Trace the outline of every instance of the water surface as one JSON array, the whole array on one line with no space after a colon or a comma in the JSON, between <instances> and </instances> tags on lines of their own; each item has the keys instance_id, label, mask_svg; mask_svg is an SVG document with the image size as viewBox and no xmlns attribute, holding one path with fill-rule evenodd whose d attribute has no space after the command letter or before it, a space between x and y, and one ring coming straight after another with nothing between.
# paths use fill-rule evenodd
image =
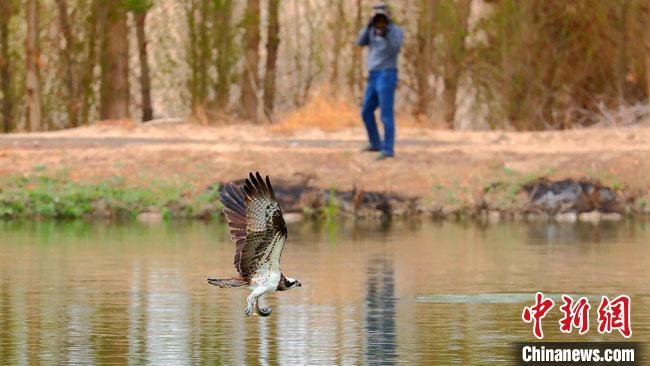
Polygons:
<instances>
[{"instance_id":1,"label":"water surface","mask_svg":"<svg viewBox=\"0 0 650 366\"><path fill-rule=\"evenodd\" d=\"M270 318L244 317L246 291L222 290L205 284L205 276L233 276L233 246L219 221L207 223L131 224L104 224L36 222L0 222L0 364L119 364L184 365L207 364L336 364L389 363L465 365L512 362L512 342L532 340L532 326L521 321L522 308L533 302L533 292L540 290L554 296L564 293L587 295L592 301L591 331L584 336L561 334L558 328L559 303L544 320L545 341L624 341L620 334L600 335L595 331L598 296L626 294L632 297L633 341L650 342L650 225L644 222L592 225L507 223L495 225L444 223L373 223L303 224L289 226L290 238L283 255L283 272L300 280L304 287L268 297L274 312Z\"/></svg>"}]
</instances>

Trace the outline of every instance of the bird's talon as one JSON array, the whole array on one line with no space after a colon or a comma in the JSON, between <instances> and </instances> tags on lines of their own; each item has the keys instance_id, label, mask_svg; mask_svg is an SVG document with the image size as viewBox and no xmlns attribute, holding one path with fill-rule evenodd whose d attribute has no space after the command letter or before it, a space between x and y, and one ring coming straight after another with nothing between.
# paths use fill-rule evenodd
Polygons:
<instances>
[{"instance_id":1,"label":"bird's talon","mask_svg":"<svg viewBox=\"0 0 650 366\"><path fill-rule=\"evenodd\" d=\"M252 312L252 308L251 307L247 307L245 310L245 315L247 316L251 316Z\"/></svg>"},{"instance_id":2,"label":"bird's talon","mask_svg":"<svg viewBox=\"0 0 650 366\"><path fill-rule=\"evenodd\" d=\"M258 306L258 315L263 316L261 317L266 317L272 314L272 308L268 307L263 307L259 308Z\"/></svg>"}]
</instances>

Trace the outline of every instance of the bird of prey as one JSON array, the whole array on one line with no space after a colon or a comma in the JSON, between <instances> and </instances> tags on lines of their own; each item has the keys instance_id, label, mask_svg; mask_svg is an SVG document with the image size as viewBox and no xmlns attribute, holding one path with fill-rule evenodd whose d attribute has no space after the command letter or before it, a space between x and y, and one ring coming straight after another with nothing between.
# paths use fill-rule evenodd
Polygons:
<instances>
[{"instance_id":1,"label":"bird of prey","mask_svg":"<svg viewBox=\"0 0 650 366\"><path fill-rule=\"evenodd\" d=\"M225 186L221 193L221 201L225 207L223 211L227 221L231 238L236 244L234 260L234 264L240 276L224 279L207 278L208 283L223 288L245 287L252 291L247 299L246 316L250 316L254 310L261 316L265 317L271 315L272 309L261 305L260 301L263 295L277 291L283 291L302 286L300 282L295 279L284 276L280 269L280 259L287 237L287 228L268 176L264 180L258 171L254 176L251 172L242 189L230 183Z\"/></svg>"}]
</instances>

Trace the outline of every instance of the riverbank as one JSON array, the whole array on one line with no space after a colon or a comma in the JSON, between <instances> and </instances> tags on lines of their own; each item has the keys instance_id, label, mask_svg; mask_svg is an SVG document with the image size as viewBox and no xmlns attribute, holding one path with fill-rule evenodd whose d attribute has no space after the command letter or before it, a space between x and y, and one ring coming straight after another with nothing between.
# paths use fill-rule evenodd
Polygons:
<instances>
[{"instance_id":1,"label":"riverbank","mask_svg":"<svg viewBox=\"0 0 650 366\"><path fill-rule=\"evenodd\" d=\"M358 127L326 132L316 129L291 130L249 125L215 127L178 123L138 124L125 123L100 123L90 127L48 133L4 135L0 137L0 215L7 217L104 217L126 216L154 219L164 217L211 217L219 214L218 189L220 184L241 179L251 170L270 175L277 190L282 191L282 205L286 212L318 216L393 217L425 216L495 220L504 218L555 219L567 221L621 219L625 217L644 217L650 213L650 127L639 127L522 133L508 132L455 132L412 127L398 130L397 158L375 163L372 155L358 152L364 144L364 131Z\"/></svg>"}]
</instances>

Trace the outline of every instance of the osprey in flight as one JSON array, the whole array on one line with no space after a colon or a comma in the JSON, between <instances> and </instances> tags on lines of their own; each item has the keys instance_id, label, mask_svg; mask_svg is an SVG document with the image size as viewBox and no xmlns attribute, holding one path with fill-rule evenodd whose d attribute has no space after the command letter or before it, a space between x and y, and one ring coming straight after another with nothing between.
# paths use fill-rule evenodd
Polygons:
<instances>
[{"instance_id":1,"label":"osprey in flight","mask_svg":"<svg viewBox=\"0 0 650 366\"><path fill-rule=\"evenodd\" d=\"M246 287L252 291L247 300L246 315L250 316L254 308L258 315L266 317L271 314L272 309L260 305L261 298L264 294L301 287L301 283L293 278L285 277L280 271L280 259L287 236L287 228L268 176L264 180L258 172L254 176L251 172L242 189L230 184L226 185L221 193L221 200L224 205L224 210L231 237L236 245L234 264L240 276L227 279L218 279L208 278L208 283L223 288Z\"/></svg>"}]
</instances>

